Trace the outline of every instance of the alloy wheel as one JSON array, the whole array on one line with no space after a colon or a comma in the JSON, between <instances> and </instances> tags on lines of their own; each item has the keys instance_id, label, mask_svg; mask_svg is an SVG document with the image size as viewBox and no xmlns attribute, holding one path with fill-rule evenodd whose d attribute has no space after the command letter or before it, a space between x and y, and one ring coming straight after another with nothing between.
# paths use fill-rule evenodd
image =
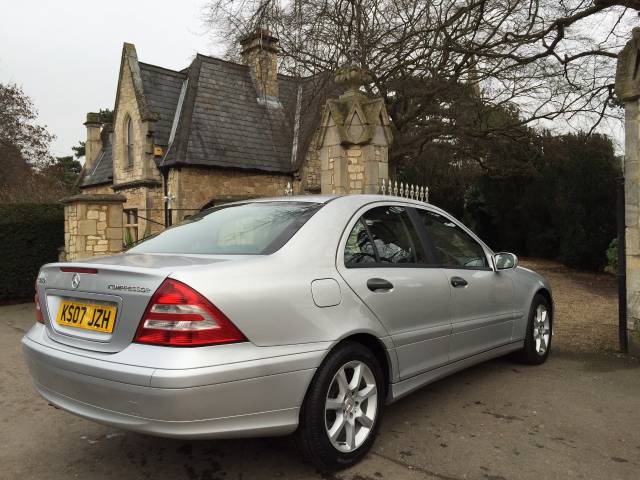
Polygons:
<instances>
[{"instance_id":1,"label":"alloy wheel","mask_svg":"<svg viewBox=\"0 0 640 480\"><path fill-rule=\"evenodd\" d=\"M375 377L371 370L363 361L349 361L339 369L333 378L328 391L325 403L325 424L326 432L331 443L337 450L347 453L352 452L361 446L369 436L372 431L377 416L377 387Z\"/></svg>"},{"instance_id":2,"label":"alloy wheel","mask_svg":"<svg viewBox=\"0 0 640 480\"><path fill-rule=\"evenodd\" d=\"M545 355L548 348L551 333L549 312L544 304L539 304L536 309L535 315L533 321L533 337L535 344L536 353L541 356Z\"/></svg>"}]
</instances>

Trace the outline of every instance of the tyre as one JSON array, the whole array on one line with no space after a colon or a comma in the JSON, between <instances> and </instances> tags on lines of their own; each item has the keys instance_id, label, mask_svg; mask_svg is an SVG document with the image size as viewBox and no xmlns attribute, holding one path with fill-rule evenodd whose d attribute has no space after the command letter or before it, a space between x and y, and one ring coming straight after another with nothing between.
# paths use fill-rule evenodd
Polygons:
<instances>
[{"instance_id":1,"label":"tyre","mask_svg":"<svg viewBox=\"0 0 640 480\"><path fill-rule=\"evenodd\" d=\"M524 363L532 365L537 365L545 362L549 354L551 348L552 334L552 312L548 300L542 295L536 294L532 302L530 310L525 339L524 347L519 353L519 359Z\"/></svg>"},{"instance_id":2,"label":"tyre","mask_svg":"<svg viewBox=\"0 0 640 480\"><path fill-rule=\"evenodd\" d=\"M334 471L350 467L362 459L371 447L376 437L382 416L386 391L383 374L379 362L369 349L356 342L346 342L337 346L327 357L319 368L310 386L301 410L299 427L295 435L298 445L306 459L320 470L326 472Z\"/></svg>"}]
</instances>

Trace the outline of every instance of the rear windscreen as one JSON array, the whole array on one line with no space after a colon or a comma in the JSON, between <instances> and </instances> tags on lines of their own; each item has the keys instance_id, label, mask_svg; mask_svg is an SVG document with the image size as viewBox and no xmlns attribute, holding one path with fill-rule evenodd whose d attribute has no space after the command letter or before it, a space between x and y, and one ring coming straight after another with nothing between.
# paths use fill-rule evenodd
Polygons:
<instances>
[{"instance_id":1,"label":"rear windscreen","mask_svg":"<svg viewBox=\"0 0 640 480\"><path fill-rule=\"evenodd\" d=\"M225 205L208 209L157 235L144 241L127 252L133 253L217 254L270 254L281 248L322 205L317 203L291 201L293 202L261 202Z\"/></svg>"}]
</instances>

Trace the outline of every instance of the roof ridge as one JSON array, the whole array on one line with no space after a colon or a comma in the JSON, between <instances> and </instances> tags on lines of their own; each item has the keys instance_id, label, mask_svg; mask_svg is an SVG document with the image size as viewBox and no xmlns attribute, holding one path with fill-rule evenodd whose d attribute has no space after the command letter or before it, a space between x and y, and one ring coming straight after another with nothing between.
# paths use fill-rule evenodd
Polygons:
<instances>
[{"instance_id":1,"label":"roof ridge","mask_svg":"<svg viewBox=\"0 0 640 480\"><path fill-rule=\"evenodd\" d=\"M179 71L157 65L139 61L140 62L138 62L140 66L150 67L154 69L160 70L181 76L185 74L181 71Z\"/></svg>"},{"instance_id":2,"label":"roof ridge","mask_svg":"<svg viewBox=\"0 0 640 480\"><path fill-rule=\"evenodd\" d=\"M245 64L217 57L211 55L207 55L199 53L196 55L205 60L211 60L215 62L220 62L232 66L242 68L242 69L250 67ZM305 77L301 77L293 75L282 73L277 73L278 77L281 77L294 80L304 80L313 78L319 74L314 75Z\"/></svg>"},{"instance_id":3,"label":"roof ridge","mask_svg":"<svg viewBox=\"0 0 640 480\"><path fill-rule=\"evenodd\" d=\"M210 63L222 63L230 66L237 67L243 69L247 69L250 67L245 64L232 61L208 55L197 53L197 56L206 61L214 61Z\"/></svg>"}]
</instances>

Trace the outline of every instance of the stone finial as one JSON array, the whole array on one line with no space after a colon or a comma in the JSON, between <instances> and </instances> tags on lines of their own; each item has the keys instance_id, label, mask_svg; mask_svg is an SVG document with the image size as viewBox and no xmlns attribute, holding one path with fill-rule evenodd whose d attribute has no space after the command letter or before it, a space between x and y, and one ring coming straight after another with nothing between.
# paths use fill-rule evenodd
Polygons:
<instances>
[{"instance_id":1,"label":"stone finial","mask_svg":"<svg viewBox=\"0 0 640 480\"><path fill-rule=\"evenodd\" d=\"M624 102L640 98L640 27L635 27L632 31L632 37L618 55L615 84L615 92L619 99Z\"/></svg>"},{"instance_id":2,"label":"stone finial","mask_svg":"<svg viewBox=\"0 0 640 480\"><path fill-rule=\"evenodd\" d=\"M346 92L343 94L348 96L356 94L363 95L360 91L360 87L371 82L374 76L367 70L361 66L359 59L360 53L356 43L352 41L347 51L347 64L337 70L335 77L336 83L346 86Z\"/></svg>"}]
</instances>

